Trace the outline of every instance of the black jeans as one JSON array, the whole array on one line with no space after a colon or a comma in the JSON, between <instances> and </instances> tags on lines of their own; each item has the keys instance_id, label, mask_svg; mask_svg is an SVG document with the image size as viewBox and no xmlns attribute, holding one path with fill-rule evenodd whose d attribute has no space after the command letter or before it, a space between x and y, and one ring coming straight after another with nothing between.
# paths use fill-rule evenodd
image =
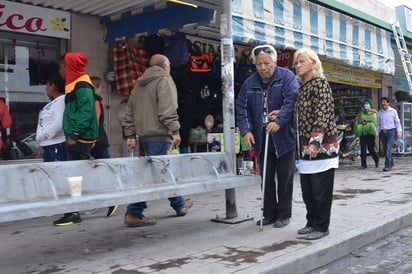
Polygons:
<instances>
[{"instance_id":1,"label":"black jeans","mask_svg":"<svg viewBox=\"0 0 412 274\"><path fill-rule=\"evenodd\" d=\"M93 146L93 144L92 144L77 142L77 144L73 146L67 146L67 154L68 160L86 160L90 158L90 152ZM76 211L77 212L70 212L63 214L66 216L74 214L78 214L79 215L80 213Z\"/></svg>"},{"instance_id":2,"label":"black jeans","mask_svg":"<svg viewBox=\"0 0 412 274\"><path fill-rule=\"evenodd\" d=\"M306 216L307 222L306 226L313 227L315 231L327 232L330 222L331 209L332 203L335 171L333 168L323 172L311 174L301 174L300 177L303 200L306 206L307 212Z\"/></svg>"},{"instance_id":3,"label":"black jeans","mask_svg":"<svg viewBox=\"0 0 412 274\"><path fill-rule=\"evenodd\" d=\"M278 158L276 155L272 138L270 138L268 148L267 167L266 174L265 187L263 211L264 218L283 219L290 218L292 209L293 180L295 169L295 151L293 150ZM263 168L264 164L263 160L264 156L264 149L260 153L259 162L261 174L263 177ZM276 180L275 175L277 178L277 189L276 186Z\"/></svg>"},{"instance_id":4,"label":"black jeans","mask_svg":"<svg viewBox=\"0 0 412 274\"><path fill-rule=\"evenodd\" d=\"M90 158L91 157L90 152L93 146L93 144L91 143L85 143L77 142L77 144L73 146L68 146L67 149L68 156L68 160L86 160Z\"/></svg>"},{"instance_id":5,"label":"black jeans","mask_svg":"<svg viewBox=\"0 0 412 274\"><path fill-rule=\"evenodd\" d=\"M360 137L361 153L361 166L363 167L367 167L367 153L366 149L368 149L369 152L376 164L379 160L379 158L375 150L375 135L364 135Z\"/></svg>"}]
</instances>

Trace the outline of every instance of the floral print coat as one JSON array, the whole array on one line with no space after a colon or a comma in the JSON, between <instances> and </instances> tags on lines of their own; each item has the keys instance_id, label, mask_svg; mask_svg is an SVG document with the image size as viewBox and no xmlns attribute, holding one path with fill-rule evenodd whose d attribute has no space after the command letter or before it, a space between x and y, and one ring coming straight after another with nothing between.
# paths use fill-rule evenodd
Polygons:
<instances>
[{"instance_id":1,"label":"floral print coat","mask_svg":"<svg viewBox=\"0 0 412 274\"><path fill-rule=\"evenodd\" d=\"M297 105L299 144L300 158L306 160L317 160L338 157L339 147L335 118L334 107L334 103L332 91L326 79L318 77L312 79L301 86L299 92L296 107ZM319 154L314 158L310 158L308 147L309 144L316 144L319 148Z\"/></svg>"}]
</instances>

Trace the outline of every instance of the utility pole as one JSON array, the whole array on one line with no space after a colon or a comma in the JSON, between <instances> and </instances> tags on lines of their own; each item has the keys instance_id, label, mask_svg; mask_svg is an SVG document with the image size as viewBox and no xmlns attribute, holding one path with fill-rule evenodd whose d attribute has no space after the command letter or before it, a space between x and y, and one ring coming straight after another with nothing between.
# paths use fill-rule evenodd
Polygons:
<instances>
[{"instance_id":1,"label":"utility pole","mask_svg":"<svg viewBox=\"0 0 412 274\"><path fill-rule=\"evenodd\" d=\"M223 107L224 144L224 151L229 154L229 158L232 163L232 169L236 172L235 136L235 114L234 91L234 75L233 71L234 57L234 51L232 33L232 19L231 0L223 0L221 3L222 7L221 20L221 55L222 77ZM236 205L236 194L235 189L225 189L226 203L226 219L236 218L238 215Z\"/></svg>"}]
</instances>

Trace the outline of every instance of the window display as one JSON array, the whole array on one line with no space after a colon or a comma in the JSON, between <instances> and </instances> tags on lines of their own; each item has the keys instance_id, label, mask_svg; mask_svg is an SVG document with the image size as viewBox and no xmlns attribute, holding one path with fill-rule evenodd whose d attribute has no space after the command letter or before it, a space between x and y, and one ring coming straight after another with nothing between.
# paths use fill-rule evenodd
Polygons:
<instances>
[{"instance_id":1,"label":"window display","mask_svg":"<svg viewBox=\"0 0 412 274\"><path fill-rule=\"evenodd\" d=\"M404 102L400 102L395 105L396 110L397 109L401 124L401 125L403 132L401 140L401 145L398 150L397 145L399 144L395 144L396 148L394 151L394 153L403 155L408 154L412 154L412 103Z\"/></svg>"},{"instance_id":2,"label":"window display","mask_svg":"<svg viewBox=\"0 0 412 274\"><path fill-rule=\"evenodd\" d=\"M0 97L4 99L9 108L13 120L13 124L4 137L8 141L10 152L2 152L0 159L11 159L34 158L42 157L41 153L37 153L38 146L35 142L35 136L38 114L39 111L49 100L45 91L45 84L50 71L57 70L57 61L60 55L59 44L59 39L14 33L5 32L1 32L0 47Z\"/></svg>"},{"instance_id":3,"label":"window display","mask_svg":"<svg viewBox=\"0 0 412 274\"><path fill-rule=\"evenodd\" d=\"M371 96L369 94L369 89L361 87L330 83L333 92L335 108L335 113L338 124L344 124L353 122L360 109L362 100Z\"/></svg>"}]
</instances>

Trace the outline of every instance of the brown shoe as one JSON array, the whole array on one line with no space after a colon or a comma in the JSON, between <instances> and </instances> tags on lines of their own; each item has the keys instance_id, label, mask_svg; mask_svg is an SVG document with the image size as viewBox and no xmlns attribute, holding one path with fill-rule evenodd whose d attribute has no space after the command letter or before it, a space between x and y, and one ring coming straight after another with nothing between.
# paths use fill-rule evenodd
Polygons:
<instances>
[{"instance_id":1,"label":"brown shoe","mask_svg":"<svg viewBox=\"0 0 412 274\"><path fill-rule=\"evenodd\" d=\"M192 199L186 199L185 202L185 206L181 210L176 213L178 217L183 216L185 216L187 213L188 209L192 207L193 203Z\"/></svg>"},{"instance_id":2,"label":"brown shoe","mask_svg":"<svg viewBox=\"0 0 412 274\"><path fill-rule=\"evenodd\" d=\"M131 227L139 227L152 225L156 224L156 221L153 219L147 218L143 216L139 218L137 217L132 216L128 214L125 214L124 221L125 225Z\"/></svg>"}]
</instances>

